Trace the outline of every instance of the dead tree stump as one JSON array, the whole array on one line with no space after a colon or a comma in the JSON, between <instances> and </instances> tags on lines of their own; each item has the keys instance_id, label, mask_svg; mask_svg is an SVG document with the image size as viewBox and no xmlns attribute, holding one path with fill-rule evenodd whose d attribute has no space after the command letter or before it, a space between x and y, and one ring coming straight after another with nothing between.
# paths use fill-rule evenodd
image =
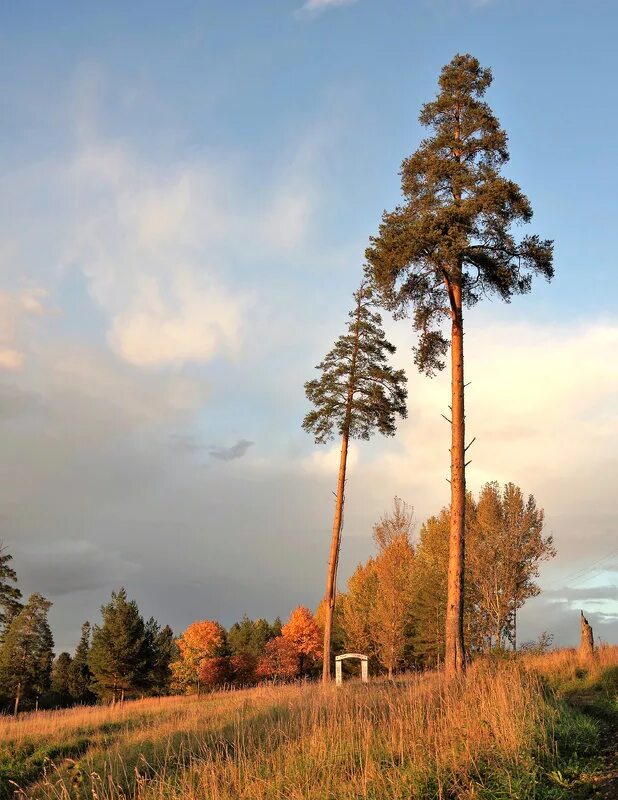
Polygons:
<instances>
[{"instance_id":1,"label":"dead tree stump","mask_svg":"<svg viewBox=\"0 0 618 800\"><path fill-rule=\"evenodd\" d=\"M592 628L581 610L580 615L581 638L579 650L579 654L582 661L588 662L592 660L594 655L594 644Z\"/></svg>"}]
</instances>

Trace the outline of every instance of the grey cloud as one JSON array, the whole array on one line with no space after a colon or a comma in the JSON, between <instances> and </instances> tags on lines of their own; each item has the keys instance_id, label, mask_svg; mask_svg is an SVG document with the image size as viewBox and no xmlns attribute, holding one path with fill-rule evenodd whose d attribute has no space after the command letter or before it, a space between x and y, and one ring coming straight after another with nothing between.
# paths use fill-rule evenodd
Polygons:
<instances>
[{"instance_id":1,"label":"grey cloud","mask_svg":"<svg viewBox=\"0 0 618 800\"><path fill-rule=\"evenodd\" d=\"M573 588L567 587L561 589L548 590L544 592L546 598L551 599L557 602L572 602L579 599L598 600L613 600L618 597L616 585L606 585L602 586Z\"/></svg>"},{"instance_id":2,"label":"grey cloud","mask_svg":"<svg viewBox=\"0 0 618 800\"><path fill-rule=\"evenodd\" d=\"M139 565L129 559L117 550L105 551L101 545L82 540L65 540L39 545L33 549L22 551L20 559L21 564L20 575L26 582L38 587L42 594L52 597L64 597L78 592L95 590L107 587L116 587L134 577L139 570Z\"/></svg>"},{"instance_id":3,"label":"grey cloud","mask_svg":"<svg viewBox=\"0 0 618 800\"><path fill-rule=\"evenodd\" d=\"M43 402L41 396L35 392L25 390L16 385L5 382L0 382L0 421L4 422L33 412L37 412L43 409Z\"/></svg>"},{"instance_id":4,"label":"grey cloud","mask_svg":"<svg viewBox=\"0 0 618 800\"><path fill-rule=\"evenodd\" d=\"M206 445L200 442L197 437L191 434L181 434L175 433L170 435L169 440L172 447L177 450L192 453L199 452L206 449Z\"/></svg>"},{"instance_id":5,"label":"grey cloud","mask_svg":"<svg viewBox=\"0 0 618 800\"><path fill-rule=\"evenodd\" d=\"M218 459L224 461L228 461L241 458L245 455L248 450L254 443L254 442L245 439L241 439L234 445L227 448L219 446L210 446L209 451L212 458Z\"/></svg>"}]
</instances>

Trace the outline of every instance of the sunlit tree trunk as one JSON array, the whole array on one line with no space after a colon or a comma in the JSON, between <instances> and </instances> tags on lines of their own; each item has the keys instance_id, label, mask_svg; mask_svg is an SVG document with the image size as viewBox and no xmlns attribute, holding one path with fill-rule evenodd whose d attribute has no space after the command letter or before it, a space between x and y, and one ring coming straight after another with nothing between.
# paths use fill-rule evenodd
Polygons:
<instances>
[{"instance_id":1,"label":"sunlit tree trunk","mask_svg":"<svg viewBox=\"0 0 618 800\"><path fill-rule=\"evenodd\" d=\"M329 682L331 675L331 652L332 630L336 593L336 579L341 539L347 460L349 440L349 431L346 430L342 438L335 510L333 524L331 546L327 577L325 597L324 641L323 652L323 682Z\"/></svg>"},{"instance_id":2,"label":"sunlit tree trunk","mask_svg":"<svg viewBox=\"0 0 618 800\"><path fill-rule=\"evenodd\" d=\"M451 379L452 394L451 457L451 508L445 642L445 670L448 675L453 676L462 673L465 669L465 658L463 628L464 594L465 497L465 427L464 394L463 327L461 281L457 280L450 285L452 317L451 355L452 374Z\"/></svg>"}]
</instances>

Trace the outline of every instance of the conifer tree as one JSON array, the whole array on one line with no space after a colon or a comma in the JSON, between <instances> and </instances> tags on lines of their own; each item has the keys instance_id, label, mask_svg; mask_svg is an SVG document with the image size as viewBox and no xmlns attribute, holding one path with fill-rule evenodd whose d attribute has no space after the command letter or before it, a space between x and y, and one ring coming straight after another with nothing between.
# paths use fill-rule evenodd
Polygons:
<instances>
[{"instance_id":1,"label":"conifer tree","mask_svg":"<svg viewBox=\"0 0 618 800\"><path fill-rule=\"evenodd\" d=\"M87 621L82 624L80 640L76 648L74 656L71 663L69 674L69 690L74 702L78 704L88 704L94 701L95 696L91 689L93 678L88 662L90 649L91 629L90 623Z\"/></svg>"},{"instance_id":2,"label":"conifer tree","mask_svg":"<svg viewBox=\"0 0 618 800\"><path fill-rule=\"evenodd\" d=\"M54 703L64 708L72 703L72 696L70 690L70 675L72 663L72 658L68 652L61 652L54 661L52 666L51 683L51 690L54 695Z\"/></svg>"},{"instance_id":3,"label":"conifer tree","mask_svg":"<svg viewBox=\"0 0 618 800\"><path fill-rule=\"evenodd\" d=\"M449 675L465 670L463 623L465 519L465 449L463 309L477 303L483 296L494 294L508 302L514 294L529 292L533 273L552 279L553 243L532 234L517 242L511 232L511 224L530 222L532 207L517 185L499 174L508 157L507 136L483 97L493 78L471 55L457 55L441 71L438 96L422 108L419 122L432 130L413 155L403 161L401 172L403 203L383 216L378 235L372 238L366 254L372 283L378 289L382 304L400 318L412 311L415 329L420 333L415 360L418 368L430 375L444 367L443 356L451 348L451 493L445 667ZM450 337L445 336L443 323L450 320Z\"/></svg>"},{"instance_id":4,"label":"conifer tree","mask_svg":"<svg viewBox=\"0 0 618 800\"><path fill-rule=\"evenodd\" d=\"M9 565L12 560L12 555L7 552L3 544L0 541L0 642L9 626L13 618L18 614L22 607L21 600L21 591L14 585L17 581L17 576L15 570Z\"/></svg>"},{"instance_id":5,"label":"conifer tree","mask_svg":"<svg viewBox=\"0 0 618 800\"><path fill-rule=\"evenodd\" d=\"M102 625L94 627L88 663L93 675L93 689L100 698L110 698L114 703L118 700L123 703L126 693L143 686L148 666L148 653L145 626L135 601L128 601L125 589L121 588L118 592L112 592L110 603L102 606Z\"/></svg>"},{"instance_id":6,"label":"conifer tree","mask_svg":"<svg viewBox=\"0 0 618 800\"><path fill-rule=\"evenodd\" d=\"M385 435L394 436L396 416L406 417L406 379L403 370L394 370L388 363L388 358L396 349L386 338L381 326L381 318L372 308L372 291L364 282L354 294L355 308L350 312L347 332L339 337L334 347L317 367L321 376L305 384L306 395L315 408L304 417L303 429L314 434L317 443L327 442L335 434L341 436L340 462L325 596L323 681L327 682L331 676L331 654L332 624L336 595L336 579L341 540L348 448L350 438L368 439L376 429Z\"/></svg>"},{"instance_id":7,"label":"conifer tree","mask_svg":"<svg viewBox=\"0 0 618 800\"><path fill-rule=\"evenodd\" d=\"M146 689L149 693L157 695L166 695L169 691L172 676L171 664L178 656L178 650L171 627L167 625L162 628L152 616L145 624L145 629L147 660L147 664L142 688Z\"/></svg>"},{"instance_id":8,"label":"conifer tree","mask_svg":"<svg viewBox=\"0 0 618 800\"><path fill-rule=\"evenodd\" d=\"M6 633L5 639L0 650L0 684L5 694L14 699L14 713L17 714L22 700L34 700L37 704L39 696L49 688L53 657L53 639L47 617L51 602L36 593L31 595L27 603L12 621Z\"/></svg>"}]
</instances>

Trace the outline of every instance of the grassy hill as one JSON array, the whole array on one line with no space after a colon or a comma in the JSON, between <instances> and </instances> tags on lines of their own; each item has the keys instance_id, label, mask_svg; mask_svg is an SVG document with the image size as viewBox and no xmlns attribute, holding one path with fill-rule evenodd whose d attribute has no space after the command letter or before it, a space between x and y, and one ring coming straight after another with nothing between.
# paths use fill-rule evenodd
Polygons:
<instances>
[{"instance_id":1,"label":"grassy hill","mask_svg":"<svg viewBox=\"0 0 618 800\"><path fill-rule=\"evenodd\" d=\"M0 797L190 800L282 799L293 800L416 798L538 798L618 797L618 782L611 770L612 749L617 745L618 647L600 648L594 665L582 668L574 651L564 650L541 656L475 663L462 683L447 683L439 673L408 675L393 684L379 680L367 686L352 682L340 688L307 684L272 686L193 697L174 697L128 702L122 708L93 707L54 712L41 712L0 720Z\"/></svg>"}]
</instances>

